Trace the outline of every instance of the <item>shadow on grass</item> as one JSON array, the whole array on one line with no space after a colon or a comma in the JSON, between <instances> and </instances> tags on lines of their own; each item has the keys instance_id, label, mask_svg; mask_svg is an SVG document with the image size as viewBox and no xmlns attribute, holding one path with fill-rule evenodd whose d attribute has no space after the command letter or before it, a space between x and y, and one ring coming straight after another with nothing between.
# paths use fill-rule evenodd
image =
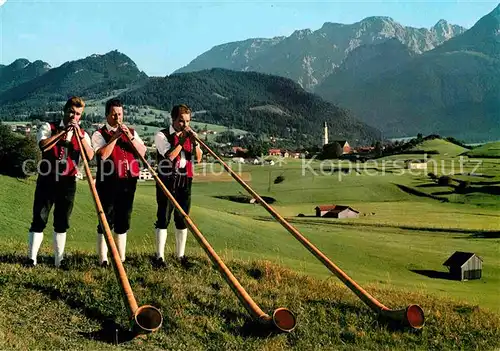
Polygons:
<instances>
[{"instance_id":1,"label":"shadow on grass","mask_svg":"<svg viewBox=\"0 0 500 351\"><path fill-rule=\"evenodd\" d=\"M220 195L222 196L213 196L214 198L226 200L234 202L250 204L255 203L256 205L260 201L256 201L252 202L253 198L252 196L246 195L230 195L224 196ZM261 196L261 197L266 203L271 204L277 201L276 200L276 199L272 197L266 196Z\"/></svg>"},{"instance_id":2,"label":"shadow on grass","mask_svg":"<svg viewBox=\"0 0 500 351\"><path fill-rule=\"evenodd\" d=\"M425 197L441 201L442 202L449 202L449 199L436 196L434 195L438 193L432 194L428 194L424 192L418 190L401 184L397 184L393 183L395 185L401 190L411 195L413 195L421 197Z\"/></svg>"},{"instance_id":3,"label":"shadow on grass","mask_svg":"<svg viewBox=\"0 0 500 351\"><path fill-rule=\"evenodd\" d=\"M437 196L441 195L445 195L460 194L462 195L474 193L481 193L491 195L500 195L500 187L495 185L485 185L483 186L474 186L463 188L462 188L458 186L454 186L454 190L435 192L431 194Z\"/></svg>"},{"instance_id":4,"label":"shadow on grass","mask_svg":"<svg viewBox=\"0 0 500 351\"><path fill-rule=\"evenodd\" d=\"M273 322L267 323L263 323L259 321L253 319L247 318L242 326L233 328L234 333L240 336L245 337L250 337L263 338L263 339L285 333L280 330L275 326Z\"/></svg>"},{"instance_id":5,"label":"shadow on grass","mask_svg":"<svg viewBox=\"0 0 500 351\"><path fill-rule=\"evenodd\" d=\"M404 333L417 331L405 325L402 322L393 320L378 314L366 306L366 308L361 307L347 303L337 301L319 300L308 300L307 303L312 305L316 305L318 310L320 309L324 309L328 311L335 311L336 316L332 317L338 319L339 326L345 328L349 327L353 322L346 317L350 314L355 316L356 320L364 320L359 323L366 323L370 324L374 323L391 331ZM339 337L346 342L352 342L351 337L348 332L343 332Z\"/></svg>"},{"instance_id":6,"label":"shadow on grass","mask_svg":"<svg viewBox=\"0 0 500 351\"><path fill-rule=\"evenodd\" d=\"M453 280L454 280L451 275L447 272L438 271L434 270L422 270L412 269L409 271L411 271L418 274L426 276L430 278L436 279Z\"/></svg>"},{"instance_id":7,"label":"shadow on grass","mask_svg":"<svg viewBox=\"0 0 500 351\"><path fill-rule=\"evenodd\" d=\"M17 264L23 264L27 263L27 259L26 255L22 255L11 253L3 253L5 254L0 254L0 263Z\"/></svg>"},{"instance_id":8,"label":"shadow on grass","mask_svg":"<svg viewBox=\"0 0 500 351\"><path fill-rule=\"evenodd\" d=\"M500 231L489 231L491 232L483 231L485 232L480 232L474 233L469 237L471 238L478 239L476 238L492 239L496 239L500 238Z\"/></svg>"},{"instance_id":9,"label":"shadow on grass","mask_svg":"<svg viewBox=\"0 0 500 351\"><path fill-rule=\"evenodd\" d=\"M428 183L426 184L420 184L415 186L418 188L431 188L438 187L442 187L444 186L436 183Z\"/></svg>"},{"instance_id":10,"label":"shadow on grass","mask_svg":"<svg viewBox=\"0 0 500 351\"><path fill-rule=\"evenodd\" d=\"M130 331L125 329L119 325L112 319L108 319L101 323L101 329L97 331L89 332L78 332L78 334L87 339L115 345L118 345L133 340L137 335L137 333Z\"/></svg>"},{"instance_id":11,"label":"shadow on grass","mask_svg":"<svg viewBox=\"0 0 500 351\"><path fill-rule=\"evenodd\" d=\"M253 318L247 313L240 312L239 310L235 310L224 308L218 313L224 321L225 328L227 332L236 336L260 338L267 338L282 333L272 322L268 323L265 323ZM208 311L216 311L221 308L215 304L202 300L196 296L188 296L188 300L202 309ZM239 320L243 320L243 324L240 326Z\"/></svg>"},{"instance_id":12,"label":"shadow on grass","mask_svg":"<svg viewBox=\"0 0 500 351\"><path fill-rule=\"evenodd\" d=\"M469 236L456 236L455 239L482 238L496 238L500 237L500 231L471 229L453 228L446 228L424 227L404 225L394 225L382 223L366 223L342 222L335 218L329 219L321 218L313 216L299 216L295 217L289 217L285 218L289 223L300 224L315 225L319 226L324 225L344 227L351 227L355 228L359 227L376 228L387 228L400 229L412 231L420 231L431 232L446 233L469 234ZM268 222L274 222L276 219L263 216L253 216L252 218L259 221ZM318 218L317 220L308 220L307 217Z\"/></svg>"},{"instance_id":13,"label":"shadow on grass","mask_svg":"<svg viewBox=\"0 0 500 351\"><path fill-rule=\"evenodd\" d=\"M64 264L66 270L70 269L71 270L86 271L90 268L94 268L98 267L98 260L96 255L90 255L79 252L65 252ZM23 254L15 253L4 253L0 255L0 263L19 264L24 265L28 263L28 259L27 255ZM37 256L37 265L51 266L54 267L54 259L53 255L42 254Z\"/></svg>"},{"instance_id":14,"label":"shadow on grass","mask_svg":"<svg viewBox=\"0 0 500 351\"><path fill-rule=\"evenodd\" d=\"M43 293L52 300L59 300L64 302L71 308L80 311L88 318L101 323L101 330L90 332L78 332L78 334L88 339L117 345L118 344L130 341L136 337L137 333L127 330L115 322L111 316L102 312L98 308L86 306L84 302L71 298L71 294L69 291L65 292L57 288L36 283L26 283L23 287Z\"/></svg>"}]
</instances>

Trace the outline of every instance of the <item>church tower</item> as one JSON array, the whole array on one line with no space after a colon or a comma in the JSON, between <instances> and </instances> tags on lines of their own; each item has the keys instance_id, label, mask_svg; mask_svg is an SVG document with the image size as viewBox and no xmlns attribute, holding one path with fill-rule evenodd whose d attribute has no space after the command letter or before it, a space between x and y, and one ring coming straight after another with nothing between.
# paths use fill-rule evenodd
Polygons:
<instances>
[{"instance_id":1,"label":"church tower","mask_svg":"<svg viewBox=\"0 0 500 351\"><path fill-rule=\"evenodd\" d=\"M329 140L328 142L328 128L326 120L324 123L324 128L323 145L324 145L328 144Z\"/></svg>"}]
</instances>

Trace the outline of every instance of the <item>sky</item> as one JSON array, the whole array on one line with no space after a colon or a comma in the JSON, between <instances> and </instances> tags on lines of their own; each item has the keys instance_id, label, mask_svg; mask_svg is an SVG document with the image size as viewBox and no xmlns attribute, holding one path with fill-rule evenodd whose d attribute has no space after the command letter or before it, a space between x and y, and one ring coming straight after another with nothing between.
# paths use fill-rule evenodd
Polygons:
<instances>
[{"instance_id":1,"label":"sky","mask_svg":"<svg viewBox=\"0 0 500 351\"><path fill-rule=\"evenodd\" d=\"M469 28L498 5L498 1L346 1L179 1L157 0L152 1L110 0L61 0L57 1L43 0L0 0L0 64L8 65L18 58L25 58L31 61L43 60L55 68L67 61L79 59L95 54L103 54L116 49L130 57L140 69L150 76L165 76L186 65L197 56L217 45L229 42L259 37L289 36L294 30L308 28L317 31L325 22L354 23L370 16L388 16L405 26L429 28L441 19Z\"/></svg>"}]
</instances>

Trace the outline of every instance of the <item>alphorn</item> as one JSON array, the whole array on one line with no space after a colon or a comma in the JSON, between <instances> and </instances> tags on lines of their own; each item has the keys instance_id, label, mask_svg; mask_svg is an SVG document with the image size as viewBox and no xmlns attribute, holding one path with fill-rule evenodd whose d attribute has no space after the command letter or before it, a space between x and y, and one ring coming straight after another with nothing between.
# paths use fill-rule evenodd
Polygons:
<instances>
[{"instance_id":1,"label":"alphorn","mask_svg":"<svg viewBox=\"0 0 500 351\"><path fill-rule=\"evenodd\" d=\"M183 217L186 224L208 256L224 278L237 297L253 318L266 325L273 325L281 331L290 332L295 328L296 322L295 315L289 310L285 308L278 308L273 312L272 317L265 313L255 302L245 290L230 270L225 264L202 234L189 216L182 208L161 180L157 174L145 158L137 150L126 133L124 133L130 144L142 161L146 166L163 192Z\"/></svg>"},{"instance_id":2,"label":"alphorn","mask_svg":"<svg viewBox=\"0 0 500 351\"><path fill-rule=\"evenodd\" d=\"M155 331L161 327L163 319L161 312L156 307L149 305L138 306L121 260L101 203L100 199L98 195L82 143L81 137L75 129L76 140L77 138L87 178L95 204L101 226L104 230L104 234L107 246L111 253L112 263L118 280L122 289L122 293L133 331L139 333L150 333Z\"/></svg>"},{"instance_id":3,"label":"alphorn","mask_svg":"<svg viewBox=\"0 0 500 351\"><path fill-rule=\"evenodd\" d=\"M423 327L425 320L423 309L418 305L412 304L404 309L398 310L394 310L387 307L381 303L367 292L336 265L324 254L308 240L295 228L290 224L275 210L268 204L247 184L213 151L199 138L195 136L196 141L206 149L214 158L218 160L221 164L242 187L246 190L291 234L300 242L319 260L364 302L369 307L376 313L381 316L401 323L415 329L419 329Z\"/></svg>"}]
</instances>

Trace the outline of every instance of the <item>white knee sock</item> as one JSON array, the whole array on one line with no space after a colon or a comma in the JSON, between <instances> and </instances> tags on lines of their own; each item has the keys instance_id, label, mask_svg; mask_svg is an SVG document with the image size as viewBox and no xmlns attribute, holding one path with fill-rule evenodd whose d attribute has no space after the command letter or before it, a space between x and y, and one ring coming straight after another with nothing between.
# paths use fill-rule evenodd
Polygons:
<instances>
[{"instance_id":1,"label":"white knee sock","mask_svg":"<svg viewBox=\"0 0 500 351\"><path fill-rule=\"evenodd\" d=\"M115 241L120 257L121 261L123 262L125 261L126 253L126 246L127 238L127 234L126 232L122 234L116 234L115 232Z\"/></svg>"},{"instance_id":2,"label":"white knee sock","mask_svg":"<svg viewBox=\"0 0 500 351\"><path fill-rule=\"evenodd\" d=\"M97 237L97 250L99 258L99 264L102 264L105 260L107 263L108 259L107 254L108 254L108 250L104 235L105 234L99 234L98 232Z\"/></svg>"},{"instance_id":3,"label":"white knee sock","mask_svg":"<svg viewBox=\"0 0 500 351\"><path fill-rule=\"evenodd\" d=\"M176 227L175 231L176 239L176 254L178 258L180 258L184 256L185 249L187 237L187 229L177 229Z\"/></svg>"},{"instance_id":4,"label":"white knee sock","mask_svg":"<svg viewBox=\"0 0 500 351\"><path fill-rule=\"evenodd\" d=\"M37 257L41 244L43 240L43 232L29 232L28 254L29 259L33 260L33 261L36 266L37 262Z\"/></svg>"},{"instance_id":5,"label":"white knee sock","mask_svg":"<svg viewBox=\"0 0 500 351\"><path fill-rule=\"evenodd\" d=\"M167 236L167 229L158 229L157 227L156 232L156 252L157 258L165 259L164 258L164 252Z\"/></svg>"},{"instance_id":6,"label":"white knee sock","mask_svg":"<svg viewBox=\"0 0 500 351\"><path fill-rule=\"evenodd\" d=\"M66 240L66 232L62 233L58 233L54 232L53 235L54 256L55 262L55 267L59 267L64 256L64 252Z\"/></svg>"}]
</instances>

